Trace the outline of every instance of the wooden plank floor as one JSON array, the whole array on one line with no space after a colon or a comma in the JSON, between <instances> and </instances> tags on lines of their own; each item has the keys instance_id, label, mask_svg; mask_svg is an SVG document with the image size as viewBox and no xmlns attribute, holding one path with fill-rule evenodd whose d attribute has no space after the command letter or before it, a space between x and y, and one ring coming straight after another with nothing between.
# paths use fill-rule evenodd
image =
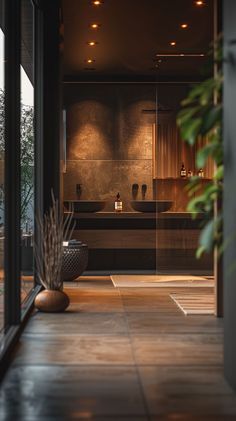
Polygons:
<instances>
[{"instance_id":1,"label":"wooden plank floor","mask_svg":"<svg viewBox=\"0 0 236 421\"><path fill-rule=\"evenodd\" d=\"M166 288L115 289L109 280L93 279L72 284L67 290L71 299L70 310L63 314L46 314L35 312L25 330L14 357L13 363L6 376L2 385L0 397L0 419L6 421L14 420L21 421L65 421L70 420L129 421L184 420L182 421L236 420L236 396L225 382L223 375L223 361L222 342L223 336L222 321L212 316L184 316L168 295L175 290Z\"/></svg>"}]
</instances>

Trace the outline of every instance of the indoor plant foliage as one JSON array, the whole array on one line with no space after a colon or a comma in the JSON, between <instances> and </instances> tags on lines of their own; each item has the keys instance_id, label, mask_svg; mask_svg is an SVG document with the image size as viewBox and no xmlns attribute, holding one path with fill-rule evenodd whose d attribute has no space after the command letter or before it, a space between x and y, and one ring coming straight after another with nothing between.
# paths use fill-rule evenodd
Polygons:
<instances>
[{"instance_id":1,"label":"indoor plant foliage","mask_svg":"<svg viewBox=\"0 0 236 421\"><path fill-rule=\"evenodd\" d=\"M44 291L40 292L36 298L35 303L36 307L41 310L50 312L55 311L63 311L69 304L69 299L63 291L63 283L61 273L63 258L63 241L65 238L70 239L73 232L73 229L69 231L73 214L70 212L64 221L63 215L60 214L59 203L52 193L52 205L42 219L39 215L36 219L40 233L40 240L35 242L34 249L36 264L36 272L41 283L45 289Z\"/></svg>"},{"instance_id":2,"label":"indoor plant foliage","mask_svg":"<svg viewBox=\"0 0 236 421\"><path fill-rule=\"evenodd\" d=\"M223 78L220 68L216 76L206 80L195 87L191 90L188 96L182 103L183 108L178 115L177 122L180 128L181 136L183 140L188 142L192 146L198 143L199 139L204 138L207 140L205 146L198 151L196 158L196 165L197 169L204 168L209 158L213 159L215 166L213 178L205 187L203 192L191 199L188 205L187 210L196 214L204 211L205 219L199 241L199 247L196 254L199 258L203 252L211 252L216 245L221 252L223 239L222 228L222 214L219 205L216 216L214 210L216 204L220 205L222 199L223 185L223 156L222 133L222 101L221 103ZM200 178L196 176L191 178L188 188L190 196L195 192L199 191L201 187ZM221 63L221 49L219 48L216 59L218 63Z\"/></svg>"}]
</instances>

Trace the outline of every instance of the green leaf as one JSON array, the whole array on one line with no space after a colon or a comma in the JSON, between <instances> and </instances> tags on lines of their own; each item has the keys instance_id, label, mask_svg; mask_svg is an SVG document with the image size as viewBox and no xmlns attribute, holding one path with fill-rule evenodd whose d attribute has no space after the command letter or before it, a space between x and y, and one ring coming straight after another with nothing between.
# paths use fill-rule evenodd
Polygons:
<instances>
[{"instance_id":1,"label":"green leaf","mask_svg":"<svg viewBox=\"0 0 236 421\"><path fill-rule=\"evenodd\" d=\"M219 181L223 180L224 174L224 166L222 165L220 165L217 169L215 173L213 178L218 181Z\"/></svg>"},{"instance_id":2,"label":"green leaf","mask_svg":"<svg viewBox=\"0 0 236 421\"><path fill-rule=\"evenodd\" d=\"M215 86L215 82L214 78L210 78L202 83L202 93L200 97L200 101L201 105L205 105L213 102L213 97Z\"/></svg>"},{"instance_id":3,"label":"green leaf","mask_svg":"<svg viewBox=\"0 0 236 421\"><path fill-rule=\"evenodd\" d=\"M214 232L215 226L215 221L212 219L207 223L201 232L199 240L200 247L206 251L208 253L212 251L213 247Z\"/></svg>"},{"instance_id":4,"label":"green leaf","mask_svg":"<svg viewBox=\"0 0 236 421\"><path fill-rule=\"evenodd\" d=\"M197 168L203 168L206 164L207 159L211 156L214 155L215 150L219 147L218 146L216 143L209 143L197 152L196 162L197 166Z\"/></svg>"},{"instance_id":5,"label":"green leaf","mask_svg":"<svg viewBox=\"0 0 236 421\"><path fill-rule=\"evenodd\" d=\"M217 105L219 106L212 107L208 113L203 117L203 121L202 125L201 134L204 135L210 131L210 130L214 129L215 125L219 125L221 123L222 115L222 107L221 105Z\"/></svg>"},{"instance_id":6,"label":"green leaf","mask_svg":"<svg viewBox=\"0 0 236 421\"><path fill-rule=\"evenodd\" d=\"M191 212L196 213L202 212L204 209L204 196L202 195L198 195L200 196L195 197L192 199L190 201L187 206L187 211Z\"/></svg>"},{"instance_id":7,"label":"green leaf","mask_svg":"<svg viewBox=\"0 0 236 421\"><path fill-rule=\"evenodd\" d=\"M181 126L181 135L183 139L187 141L190 145L194 145L200 133L201 123L202 125L202 119L200 118L196 118L190 122L186 123Z\"/></svg>"},{"instance_id":8,"label":"green leaf","mask_svg":"<svg viewBox=\"0 0 236 421\"><path fill-rule=\"evenodd\" d=\"M196 252L196 258L199 259L202 257L202 256L206 251L204 246L199 246Z\"/></svg>"},{"instance_id":9,"label":"green leaf","mask_svg":"<svg viewBox=\"0 0 236 421\"><path fill-rule=\"evenodd\" d=\"M196 107L191 107L185 108L178 113L177 118L177 123L180 127L185 123L189 121L190 125L192 121L192 117L202 108L198 106Z\"/></svg>"},{"instance_id":10,"label":"green leaf","mask_svg":"<svg viewBox=\"0 0 236 421\"><path fill-rule=\"evenodd\" d=\"M200 181L202 180L198 177L200 176L192 176L190 179L188 184L186 185L185 189L188 193L190 197L191 196L196 192L200 190L201 188L202 187Z\"/></svg>"}]
</instances>

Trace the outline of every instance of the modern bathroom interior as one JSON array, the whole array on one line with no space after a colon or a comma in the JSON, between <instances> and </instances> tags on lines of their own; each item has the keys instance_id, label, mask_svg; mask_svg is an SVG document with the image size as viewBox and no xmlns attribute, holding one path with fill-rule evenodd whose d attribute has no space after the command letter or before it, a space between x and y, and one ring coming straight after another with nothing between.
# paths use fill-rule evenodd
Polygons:
<instances>
[{"instance_id":1,"label":"modern bathroom interior","mask_svg":"<svg viewBox=\"0 0 236 421\"><path fill-rule=\"evenodd\" d=\"M0 419L49 420L151 421L158 420L226 420L236 418L236 398L226 381L235 386L234 296L235 284L232 274L228 277L226 263L232 263L235 256L232 243L224 255L224 268L217 249L196 258L203 222L212 220L218 203L213 195L209 212L203 207L197 215L189 207L189 181L196 176L199 189L194 191L193 198L202 193L222 165L210 159L202 166L196 163L197 154L211 141L210 137L195 136L193 146L184 140L177 121L185 100L194 88L202 89L206 80L218 81L217 66L213 66L213 42L221 30L222 0L0 0L7 12L6 33L0 31L0 68L8 70L6 81L7 106L4 105L4 88L0 81L0 116L6 124L6 154L0 145L0 337L3 346L0 355L2 366L12 365L5 375L0 401ZM231 63L224 68L224 85L229 93L219 104L209 88L207 101L199 106L200 113L191 118L194 126L202 116L201 127L211 113L217 112L217 122L204 129L209 136L217 129L218 151L222 152L220 107L224 102L224 121L231 127L223 134L224 148L232 149L232 165L223 183L231 197L224 200L222 221L227 229L234 228L233 215L234 198L232 194L236 160L232 109L235 66ZM235 47L230 36L236 9L231 0L225 2L224 9L228 14L225 24L224 47L234 54ZM15 196L10 188L14 179L19 189ZM216 186L223 190L222 172ZM6 209L3 187L6 186ZM6 61L2 53L6 47Z\"/></svg>"},{"instance_id":2,"label":"modern bathroom interior","mask_svg":"<svg viewBox=\"0 0 236 421\"><path fill-rule=\"evenodd\" d=\"M70 1L70 7L64 7L63 86L63 125L61 186L63 207L65 212L73 208L75 225L74 237L88 245L89 254L87 274L134 273L156 274L161 273L213 273L213 260L211 255L205 255L198 261L195 256L200 231L201 215L196 219L186 210L189 197L186 188L191 175L200 175L202 187L211 179L214 165L210 161L200 173L195 163L197 151L208 139L199 139L197 147L191 147L181 139L176 120L182 102L193 87L213 73L208 54L214 31L213 2L196 2L186 1L180 10L175 6L175 13L170 14L168 9L173 3L131 1L127 4L125 14L121 3L109 2L81 2L80 6ZM202 30L198 31L200 21ZM79 20L80 26L75 25Z\"/></svg>"},{"instance_id":3,"label":"modern bathroom interior","mask_svg":"<svg viewBox=\"0 0 236 421\"><path fill-rule=\"evenodd\" d=\"M64 208L66 212L72 207L74 212L75 228L74 237L88 245L89 253L87 273L97 272L102 274L119 273L131 274L136 273L152 274L163 273L212 273L212 256L205 256L199 261L195 257L200 229L200 217L193 219L193 215L186 209L189 198L186 187L190 176L199 174L203 186L212 177L213 166L210 160L202 173L196 167L195 162L197 149L191 147L181 139L176 120L182 101L187 95L193 84L187 83L135 83L69 83L64 83L64 109L65 157L63 178ZM115 208L118 194L122 203L120 211ZM203 139L199 143L198 148L207 140ZM185 172L181 173L182 166Z\"/></svg>"}]
</instances>

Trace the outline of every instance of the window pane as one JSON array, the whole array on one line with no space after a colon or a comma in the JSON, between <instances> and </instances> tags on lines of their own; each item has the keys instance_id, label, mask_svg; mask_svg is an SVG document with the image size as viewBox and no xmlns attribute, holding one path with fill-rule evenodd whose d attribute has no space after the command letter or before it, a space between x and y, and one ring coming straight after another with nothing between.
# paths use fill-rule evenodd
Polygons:
<instances>
[{"instance_id":1,"label":"window pane","mask_svg":"<svg viewBox=\"0 0 236 421\"><path fill-rule=\"evenodd\" d=\"M22 36L21 45L21 225L22 239L21 248L22 262L21 271L22 275L21 280L22 303L24 303L34 284L33 279L33 242L34 220L34 90L33 67L33 7L30 0L23 0L21 3L21 32Z\"/></svg>"},{"instance_id":2,"label":"window pane","mask_svg":"<svg viewBox=\"0 0 236 421\"><path fill-rule=\"evenodd\" d=\"M4 34L1 28L0 31L0 332L2 331L4 324L4 166L5 144L5 135L4 131L5 121L5 111L4 107L5 103L4 96ZM0 19L1 25L3 20L2 9L1 7L0 12Z\"/></svg>"}]
</instances>

